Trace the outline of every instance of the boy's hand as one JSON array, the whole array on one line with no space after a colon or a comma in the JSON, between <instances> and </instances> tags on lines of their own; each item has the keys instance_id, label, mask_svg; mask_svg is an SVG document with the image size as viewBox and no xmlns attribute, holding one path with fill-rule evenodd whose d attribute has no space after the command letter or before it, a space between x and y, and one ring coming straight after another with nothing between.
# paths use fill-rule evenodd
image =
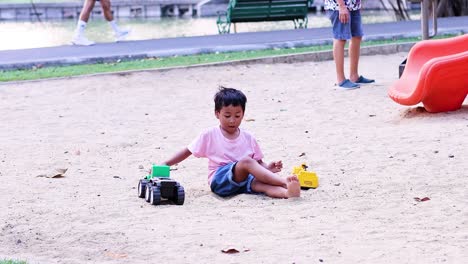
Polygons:
<instances>
[{"instance_id":1,"label":"boy's hand","mask_svg":"<svg viewBox=\"0 0 468 264\"><path fill-rule=\"evenodd\" d=\"M280 172L282 170L283 166L282 161L275 161L277 162L272 162L268 164L267 169L268 169L273 172L276 173L276 172Z\"/></svg>"}]
</instances>

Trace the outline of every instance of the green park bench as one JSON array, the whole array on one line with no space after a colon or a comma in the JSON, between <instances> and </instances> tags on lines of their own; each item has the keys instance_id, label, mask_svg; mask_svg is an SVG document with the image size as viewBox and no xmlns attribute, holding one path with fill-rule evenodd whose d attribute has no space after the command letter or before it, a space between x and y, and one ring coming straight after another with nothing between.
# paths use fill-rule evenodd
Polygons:
<instances>
[{"instance_id":1,"label":"green park bench","mask_svg":"<svg viewBox=\"0 0 468 264\"><path fill-rule=\"evenodd\" d=\"M217 24L219 33L221 34L230 33L231 24L234 24L234 32L236 32L236 23L245 22L281 21L286 20L293 20L295 28L307 28L307 16L309 4L312 4L313 0L230 0L226 12L218 14Z\"/></svg>"}]
</instances>

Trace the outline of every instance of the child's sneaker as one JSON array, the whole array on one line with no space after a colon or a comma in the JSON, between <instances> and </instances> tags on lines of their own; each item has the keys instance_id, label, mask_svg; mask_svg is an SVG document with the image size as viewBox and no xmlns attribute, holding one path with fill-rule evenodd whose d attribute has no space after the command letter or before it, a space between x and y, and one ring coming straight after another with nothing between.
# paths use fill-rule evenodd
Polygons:
<instances>
[{"instance_id":1,"label":"child's sneaker","mask_svg":"<svg viewBox=\"0 0 468 264\"><path fill-rule=\"evenodd\" d=\"M350 79L346 79L337 85L340 87L348 90L360 88L360 85L349 80Z\"/></svg>"},{"instance_id":2,"label":"child's sneaker","mask_svg":"<svg viewBox=\"0 0 468 264\"><path fill-rule=\"evenodd\" d=\"M84 36L85 35L78 34L74 36L72 40L72 44L82 46L90 46L95 44L95 42L91 41Z\"/></svg>"},{"instance_id":3,"label":"child's sneaker","mask_svg":"<svg viewBox=\"0 0 468 264\"><path fill-rule=\"evenodd\" d=\"M374 83L375 81L376 80L366 78L361 75L360 77L359 75L359 77L355 83L360 84L365 84Z\"/></svg>"},{"instance_id":4,"label":"child's sneaker","mask_svg":"<svg viewBox=\"0 0 468 264\"><path fill-rule=\"evenodd\" d=\"M124 30L120 30L116 32L115 33L115 41L118 42L125 40L128 36L130 32L130 30L122 29Z\"/></svg>"}]
</instances>

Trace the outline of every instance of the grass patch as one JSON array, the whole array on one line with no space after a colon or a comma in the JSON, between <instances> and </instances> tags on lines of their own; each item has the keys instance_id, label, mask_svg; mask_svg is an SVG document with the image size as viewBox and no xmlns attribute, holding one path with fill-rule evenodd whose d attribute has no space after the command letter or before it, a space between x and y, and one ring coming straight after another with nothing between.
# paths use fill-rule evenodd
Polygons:
<instances>
[{"instance_id":1,"label":"grass patch","mask_svg":"<svg viewBox=\"0 0 468 264\"><path fill-rule=\"evenodd\" d=\"M12 260L7 260L3 259L5 260L0 260L0 264L26 264L28 263L24 261Z\"/></svg>"},{"instance_id":2,"label":"grass patch","mask_svg":"<svg viewBox=\"0 0 468 264\"><path fill-rule=\"evenodd\" d=\"M283 55L311 51L318 51L331 49L330 45L324 46L316 46L304 48L290 49L275 49L254 51L219 53L203 54L198 55L152 58L129 61L123 61L112 63L103 63L53 67L48 67L22 70L2 71L0 77L0 82L10 81L29 80L62 77L83 75L95 73L103 73L133 70L152 69L194 65L235 60L241 60L265 57L279 55Z\"/></svg>"},{"instance_id":3,"label":"grass patch","mask_svg":"<svg viewBox=\"0 0 468 264\"><path fill-rule=\"evenodd\" d=\"M332 49L332 45L319 45L299 48L275 49L252 51L217 53L183 56L178 56L158 58L152 58L129 61L121 61L113 63L103 63L53 67L35 68L22 70L0 71L0 82L16 81L33 80L84 75L96 73L104 73L134 70L153 69L204 64L237 60L243 60L275 56L297 54L299 53L323 51ZM394 44L419 41L421 38L404 38L398 39L372 41L364 41L361 46L373 46L387 44ZM439 36L439 38L450 37L448 34L444 36Z\"/></svg>"}]
</instances>

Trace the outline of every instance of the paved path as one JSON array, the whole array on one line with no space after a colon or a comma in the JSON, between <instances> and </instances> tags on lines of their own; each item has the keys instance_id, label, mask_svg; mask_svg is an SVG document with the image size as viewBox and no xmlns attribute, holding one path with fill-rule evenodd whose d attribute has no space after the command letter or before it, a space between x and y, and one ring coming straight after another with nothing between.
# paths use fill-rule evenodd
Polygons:
<instances>
[{"instance_id":1,"label":"paved path","mask_svg":"<svg viewBox=\"0 0 468 264\"><path fill-rule=\"evenodd\" d=\"M0 70L30 68L36 65L66 65L115 61L119 59L123 60L153 57L161 57L177 55L186 55L219 52L251 50L257 50L271 48L300 47L327 43L331 43L331 28L313 28L311 29L240 33L235 34L172 38L122 42L118 43L100 43L96 45L87 47L75 46L70 45L54 47L18 50L0 51ZM421 25L419 20L364 25L365 39L371 40L421 36ZM438 18L438 33L468 33L468 16L462 17Z\"/></svg>"}]
</instances>

